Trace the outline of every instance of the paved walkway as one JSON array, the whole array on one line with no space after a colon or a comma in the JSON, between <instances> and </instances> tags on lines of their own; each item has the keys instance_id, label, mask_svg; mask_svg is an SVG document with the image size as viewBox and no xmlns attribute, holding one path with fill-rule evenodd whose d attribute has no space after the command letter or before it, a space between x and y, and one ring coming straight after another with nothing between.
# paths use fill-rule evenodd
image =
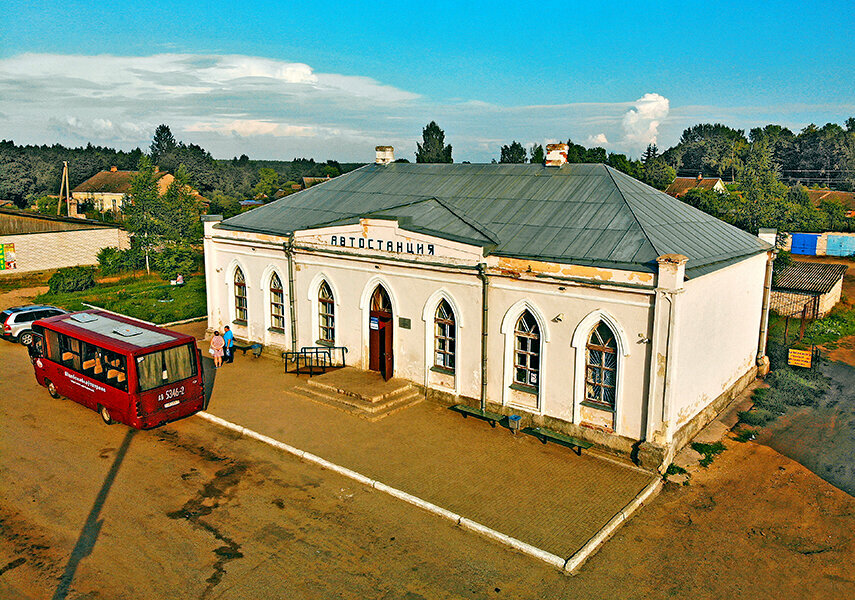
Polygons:
<instances>
[{"instance_id":1,"label":"paved walkway","mask_svg":"<svg viewBox=\"0 0 855 600\"><path fill-rule=\"evenodd\" d=\"M570 449L552 444L543 445L528 435L513 436L506 428L492 429L486 422L462 416L432 402L423 402L374 423L290 394L289 390L307 379L284 373L278 360L238 355L233 363L218 370L208 412L373 478L559 556L568 557L578 550L653 479L649 474L586 454L577 457Z\"/></svg>"}]
</instances>

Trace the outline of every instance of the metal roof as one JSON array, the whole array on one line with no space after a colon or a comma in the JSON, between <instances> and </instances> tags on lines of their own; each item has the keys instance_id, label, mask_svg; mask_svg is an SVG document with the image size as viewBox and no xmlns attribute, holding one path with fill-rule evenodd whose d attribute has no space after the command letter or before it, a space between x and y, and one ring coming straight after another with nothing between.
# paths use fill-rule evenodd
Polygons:
<instances>
[{"instance_id":1,"label":"metal roof","mask_svg":"<svg viewBox=\"0 0 855 600\"><path fill-rule=\"evenodd\" d=\"M793 261L775 274L773 289L778 290L806 291L823 294L829 292L843 277L847 270L847 265L824 263L815 263L800 261Z\"/></svg>"},{"instance_id":2,"label":"metal roof","mask_svg":"<svg viewBox=\"0 0 855 600\"><path fill-rule=\"evenodd\" d=\"M363 217L398 218L400 228L485 247L487 253L520 258L656 272L656 258L669 252L688 256L687 276L698 276L770 248L765 242L603 164L568 164L558 167L535 164L419 164L393 163L385 165L371 164L311 188L223 221L218 228L286 236L296 231L354 222Z\"/></svg>"}]
</instances>

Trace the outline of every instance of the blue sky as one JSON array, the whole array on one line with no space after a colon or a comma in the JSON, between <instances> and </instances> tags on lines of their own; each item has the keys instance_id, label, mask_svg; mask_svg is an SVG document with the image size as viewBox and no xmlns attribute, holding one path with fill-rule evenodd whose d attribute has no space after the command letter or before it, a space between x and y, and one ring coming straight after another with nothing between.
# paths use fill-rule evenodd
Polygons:
<instances>
[{"instance_id":1,"label":"blue sky","mask_svg":"<svg viewBox=\"0 0 855 600\"><path fill-rule=\"evenodd\" d=\"M0 137L23 143L94 143L129 148L147 143L156 124L167 123L179 139L200 144L218 157L291 158L295 156L370 161L374 144L394 144L397 155L411 158L424 123L435 119L445 130L456 160L489 161L512 138L528 144L568 139L635 155L651 140L666 148L676 142L683 128L702 121L718 121L744 129L774 121L798 129L811 122L842 121L855 114L855 10L851 2L743 2L527 3L352 3L12 2L0 1Z\"/></svg>"}]
</instances>

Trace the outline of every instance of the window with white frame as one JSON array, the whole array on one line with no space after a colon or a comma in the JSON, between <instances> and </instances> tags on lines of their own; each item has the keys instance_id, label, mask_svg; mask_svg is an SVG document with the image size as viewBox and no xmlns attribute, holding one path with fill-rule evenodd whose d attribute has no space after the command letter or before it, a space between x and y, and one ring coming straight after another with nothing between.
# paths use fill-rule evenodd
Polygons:
<instances>
[{"instance_id":1,"label":"window with white frame","mask_svg":"<svg viewBox=\"0 0 855 600\"><path fill-rule=\"evenodd\" d=\"M514 333L515 340L514 359L514 383L523 386L536 389L539 384L540 356L540 334L538 325L533 315L527 309L517 320Z\"/></svg>"},{"instance_id":2,"label":"window with white frame","mask_svg":"<svg viewBox=\"0 0 855 600\"><path fill-rule=\"evenodd\" d=\"M270 296L270 317L271 328L278 330L284 331L285 325L284 292L281 280L275 271L270 278L270 286L269 290Z\"/></svg>"},{"instance_id":3,"label":"window with white frame","mask_svg":"<svg viewBox=\"0 0 855 600\"><path fill-rule=\"evenodd\" d=\"M245 278L244 274L240 267L236 267L234 275L234 295L235 321L238 322L246 323L248 314L247 311L247 292Z\"/></svg>"},{"instance_id":4,"label":"window with white frame","mask_svg":"<svg viewBox=\"0 0 855 600\"><path fill-rule=\"evenodd\" d=\"M318 296L319 339L318 341L330 344L335 344L335 311L334 298L331 290L327 282L323 281L319 287Z\"/></svg>"},{"instance_id":5,"label":"window with white frame","mask_svg":"<svg viewBox=\"0 0 855 600\"><path fill-rule=\"evenodd\" d=\"M614 410L615 406L617 375L617 344L615 335L606 323L600 321L592 331L586 346L586 366L585 399L587 403L610 410Z\"/></svg>"},{"instance_id":6,"label":"window with white frame","mask_svg":"<svg viewBox=\"0 0 855 600\"><path fill-rule=\"evenodd\" d=\"M443 299L438 305L435 314L435 358L434 367L454 372L455 366L456 338L455 316L451 307L447 301Z\"/></svg>"}]
</instances>

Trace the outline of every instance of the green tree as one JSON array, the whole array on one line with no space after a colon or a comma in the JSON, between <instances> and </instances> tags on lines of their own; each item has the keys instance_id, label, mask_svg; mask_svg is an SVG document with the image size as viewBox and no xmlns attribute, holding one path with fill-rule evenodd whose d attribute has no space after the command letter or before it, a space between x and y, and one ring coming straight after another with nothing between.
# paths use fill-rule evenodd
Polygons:
<instances>
[{"instance_id":1,"label":"green tree","mask_svg":"<svg viewBox=\"0 0 855 600\"><path fill-rule=\"evenodd\" d=\"M522 144L516 141L512 141L511 145L503 145L501 148L499 163L525 163L527 158L526 151Z\"/></svg>"},{"instance_id":2,"label":"green tree","mask_svg":"<svg viewBox=\"0 0 855 600\"><path fill-rule=\"evenodd\" d=\"M165 156L172 152L176 149L177 145L176 141L169 127L169 126L162 124L156 128L150 148L150 152L151 160L154 165L159 165L159 161Z\"/></svg>"},{"instance_id":3,"label":"green tree","mask_svg":"<svg viewBox=\"0 0 855 600\"><path fill-rule=\"evenodd\" d=\"M160 198L153 164L148 156L143 156L138 166L138 173L132 178L130 194L123 199L123 210L126 228L134 237L139 239L145 258L146 270L150 273L150 252L156 247L160 237L160 228L159 219L163 212L163 204Z\"/></svg>"},{"instance_id":4,"label":"green tree","mask_svg":"<svg viewBox=\"0 0 855 600\"><path fill-rule=\"evenodd\" d=\"M211 198L208 210L208 214L220 214L226 219L241 213L241 207L239 199L235 197L225 195L220 192L215 192Z\"/></svg>"},{"instance_id":5,"label":"green tree","mask_svg":"<svg viewBox=\"0 0 855 600\"><path fill-rule=\"evenodd\" d=\"M156 216L158 223L158 233L162 241L166 241L175 244L186 244L197 243L201 241L201 226L198 202L189 184L190 179L189 174L182 164L180 165L174 176L174 180L168 187L165 193L158 203L161 209Z\"/></svg>"},{"instance_id":6,"label":"green tree","mask_svg":"<svg viewBox=\"0 0 855 600\"><path fill-rule=\"evenodd\" d=\"M642 156L642 165L641 180L652 187L663 190L673 181L676 176L676 170L668 165L663 157L659 155L657 146L654 144L649 144Z\"/></svg>"},{"instance_id":7,"label":"green tree","mask_svg":"<svg viewBox=\"0 0 855 600\"><path fill-rule=\"evenodd\" d=\"M253 188L253 195L257 198L272 198L279 187L279 175L273 168L261 168L258 172L259 180Z\"/></svg>"},{"instance_id":8,"label":"green tree","mask_svg":"<svg viewBox=\"0 0 855 600\"><path fill-rule=\"evenodd\" d=\"M535 144L530 151L530 163L535 164L543 164L545 161L545 154L543 146L540 144Z\"/></svg>"},{"instance_id":9,"label":"green tree","mask_svg":"<svg viewBox=\"0 0 855 600\"><path fill-rule=\"evenodd\" d=\"M417 163L452 163L452 145L445 145L445 134L435 121L431 121L423 130L423 143L417 143L417 151L415 155Z\"/></svg>"},{"instance_id":10,"label":"green tree","mask_svg":"<svg viewBox=\"0 0 855 600\"><path fill-rule=\"evenodd\" d=\"M777 168L772 159L772 153L765 140L750 144L745 164L739 175L740 185L744 200L743 210L740 216L740 227L756 235L761 227L769 221L768 217L776 200L782 198L786 192L786 188L780 183Z\"/></svg>"}]
</instances>

